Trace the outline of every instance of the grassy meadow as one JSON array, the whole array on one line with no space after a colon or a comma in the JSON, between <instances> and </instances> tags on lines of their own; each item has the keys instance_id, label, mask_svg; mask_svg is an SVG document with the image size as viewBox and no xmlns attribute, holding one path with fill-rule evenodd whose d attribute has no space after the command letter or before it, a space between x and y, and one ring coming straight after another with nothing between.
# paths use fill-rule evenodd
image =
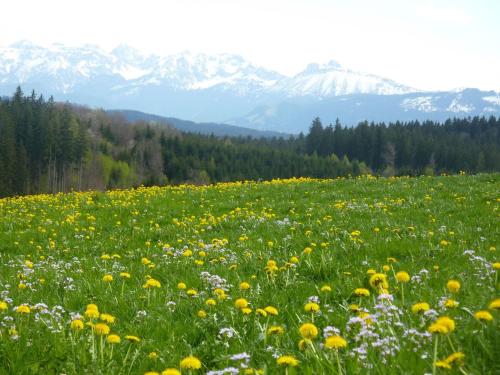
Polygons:
<instances>
[{"instance_id":1,"label":"grassy meadow","mask_svg":"<svg viewBox=\"0 0 500 375\"><path fill-rule=\"evenodd\" d=\"M112 191L30 196L0 200L0 374L359 374L491 374L500 373L500 294L499 290L500 210L500 174L407 178L361 178L328 180L296 179L257 183L232 183L209 186L156 187Z\"/></svg>"}]
</instances>

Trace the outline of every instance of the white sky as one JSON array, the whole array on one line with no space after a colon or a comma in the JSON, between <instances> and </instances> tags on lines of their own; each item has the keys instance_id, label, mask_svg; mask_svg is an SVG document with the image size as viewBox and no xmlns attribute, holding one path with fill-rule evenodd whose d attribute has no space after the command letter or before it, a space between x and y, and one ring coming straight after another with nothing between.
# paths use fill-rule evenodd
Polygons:
<instances>
[{"instance_id":1,"label":"white sky","mask_svg":"<svg viewBox=\"0 0 500 375\"><path fill-rule=\"evenodd\" d=\"M185 51L213 53L237 53L259 65L287 74L295 74L311 62L326 62L333 59L349 68L379 75L420 89L441 90L463 87L475 87L500 91L500 0L300 0L119 0L18 0L2 2L1 8L1 22L0 45L4 46L23 39L42 45L61 43L73 46L86 43L95 44L109 50L122 42L147 53L167 54Z\"/></svg>"}]
</instances>

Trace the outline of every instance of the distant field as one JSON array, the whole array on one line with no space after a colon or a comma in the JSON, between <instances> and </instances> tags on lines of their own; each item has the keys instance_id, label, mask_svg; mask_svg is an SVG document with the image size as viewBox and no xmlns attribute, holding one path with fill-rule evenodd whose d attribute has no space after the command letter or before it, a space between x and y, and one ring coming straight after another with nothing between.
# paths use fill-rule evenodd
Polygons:
<instances>
[{"instance_id":1,"label":"distant field","mask_svg":"<svg viewBox=\"0 0 500 375\"><path fill-rule=\"evenodd\" d=\"M431 373L500 374L500 287L498 274L500 270L500 173L474 176L455 176L379 179L370 177L330 180L282 180L260 183L234 183L203 187L190 186L33 196L0 200L0 374L147 374L190 374L418 374Z\"/></svg>"}]
</instances>

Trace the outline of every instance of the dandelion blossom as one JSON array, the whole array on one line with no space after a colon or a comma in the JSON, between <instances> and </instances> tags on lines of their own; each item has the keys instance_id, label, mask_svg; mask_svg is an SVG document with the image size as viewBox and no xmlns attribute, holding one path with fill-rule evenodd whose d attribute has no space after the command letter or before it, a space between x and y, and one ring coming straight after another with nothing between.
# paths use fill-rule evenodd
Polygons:
<instances>
[{"instance_id":1,"label":"dandelion blossom","mask_svg":"<svg viewBox=\"0 0 500 375\"><path fill-rule=\"evenodd\" d=\"M489 303L491 304L487 307L491 310L500 310L500 298L498 298Z\"/></svg>"},{"instance_id":2,"label":"dandelion blossom","mask_svg":"<svg viewBox=\"0 0 500 375\"><path fill-rule=\"evenodd\" d=\"M162 371L161 375L181 375L181 372L178 370L174 368L168 368L163 371Z\"/></svg>"},{"instance_id":3,"label":"dandelion blossom","mask_svg":"<svg viewBox=\"0 0 500 375\"><path fill-rule=\"evenodd\" d=\"M284 333L284 328L280 326L272 326L268 328L267 333L269 335L280 335Z\"/></svg>"},{"instance_id":4,"label":"dandelion blossom","mask_svg":"<svg viewBox=\"0 0 500 375\"><path fill-rule=\"evenodd\" d=\"M401 271L396 273L396 279L397 281L402 283L406 283L410 281L410 277L408 273L404 271Z\"/></svg>"},{"instance_id":5,"label":"dandelion blossom","mask_svg":"<svg viewBox=\"0 0 500 375\"><path fill-rule=\"evenodd\" d=\"M368 289L364 288L357 288L354 290L354 294L357 296L362 297L366 297L370 295L370 293Z\"/></svg>"},{"instance_id":6,"label":"dandelion blossom","mask_svg":"<svg viewBox=\"0 0 500 375\"><path fill-rule=\"evenodd\" d=\"M18 313L25 314L29 314L31 311L30 307L26 305L21 305L17 307L16 312Z\"/></svg>"},{"instance_id":7,"label":"dandelion blossom","mask_svg":"<svg viewBox=\"0 0 500 375\"><path fill-rule=\"evenodd\" d=\"M294 367L298 366L299 362L296 358L290 355L283 355L278 358L276 362L278 364L276 365L287 367Z\"/></svg>"},{"instance_id":8,"label":"dandelion blossom","mask_svg":"<svg viewBox=\"0 0 500 375\"><path fill-rule=\"evenodd\" d=\"M484 310L483 310L475 313L474 316L477 320L484 322L490 321L493 320L493 316L488 311Z\"/></svg>"},{"instance_id":9,"label":"dandelion blossom","mask_svg":"<svg viewBox=\"0 0 500 375\"><path fill-rule=\"evenodd\" d=\"M452 319L446 316L442 316L444 317L439 317L436 321L437 324L440 324L448 328L449 332L451 332L455 330L455 321Z\"/></svg>"},{"instance_id":10,"label":"dandelion blossom","mask_svg":"<svg viewBox=\"0 0 500 375\"><path fill-rule=\"evenodd\" d=\"M451 299L447 299L444 305L447 308L454 308L458 307L459 303L455 300Z\"/></svg>"},{"instance_id":11,"label":"dandelion blossom","mask_svg":"<svg viewBox=\"0 0 500 375\"><path fill-rule=\"evenodd\" d=\"M267 314L275 316L279 315L278 314L278 309L274 308L276 307L270 306L268 306L264 308L264 310Z\"/></svg>"},{"instance_id":12,"label":"dandelion blossom","mask_svg":"<svg viewBox=\"0 0 500 375\"><path fill-rule=\"evenodd\" d=\"M314 324L310 323L304 323L299 329L300 335L305 339L311 339L309 340L316 338L318 335L318 330L316 326Z\"/></svg>"},{"instance_id":13,"label":"dandelion blossom","mask_svg":"<svg viewBox=\"0 0 500 375\"><path fill-rule=\"evenodd\" d=\"M415 304L414 304L411 309L414 314L422 313L428 311L430 308L429 304L425 302L420 302Z\"/></svg>"},{"instance_id":14,"label":"dandelion blossom","mask_svg":"<svg viewBox=\"0 0 500 375\"><path fill-rule=\"evenodd\" d=\"M196 370L201 368L201 361L197 358L193 356L189 356L181 360L180 365L181 369L192 370Z\"/></svg>"},{"instance_id":15,"label":"dandelion blossom","mask_svg":"<svg viewBox=\"0 0 500 375\"><path fill-rule=\"evenodd\" d=\"M121 337L115 334L111 334L106 338L106 342L110 344L117 344L121 342Z\"/></svg>"},{"instance_id":16,"label":"dandelion blossom","mask_svg":"<svg viewBox=\"0 0 500 375\"><path fill-rule=\"evenodd\" d=\"M381 288L384 289L388 289L388 287L387 278L385 274L379 273L375 273L370 277L369 282L370 286L371 286L375 289Z\"/></svg>"},{"instance_id":17,"label":"dandelion blossom","mask_svg":"<svg viewBox=\"0 0 500 375\"><path fill-rule=\"evenodd\" d=\"M98 335L102 336L104 335L108 335L110 331L110 329L108 325L103 323L99 323L94 325L94 332Z\"/></svg>"},{"instance_id":18,"label":"dandelion blossom","mask_svg":"<svg viewBox=\"0 0 500 375\"><path fill-rule=\"evenodd\" d=\"M458 293L460 289L461 285L459 281L455 280L449 280L446 286L449 292L454 293Z\"/></svg>"},{"instance_id":19,"label":"dandelion blossom","mask_svg":"<svg viewBox=\"0 0 500 375\"><path fill-rule=\"evenodd\" d=\"M305 312L311 313L315 313L319 311L320 310L320 306L316 303L314 302L309 302L305 304L304 308Z\"/></svg>"},{"instance_id":20,"label":"dandelion blossom","mask_svg":"<svg viewBox=\"0 0 500 375\"><path fill-rule=\"evenodd\" d=\"M140 338L136 336L131 335L127 335L126 334L125 339L128 341L132 343L136 343L140 342Z\"/></svg>"},{"instance_id":21,"label":"dandelion blossom","mask_svg":"<svg viewBox=\"0 0 500 375\"><path fill-rule=\"evenodd\" d=\"M436 360L435 365L437 368L446 369L451 369L451 365L448 362L444 361L437 361Z\"/></svg>"},{"instance_id":22,"label":"dandelion blossom","mask_svg":"<svg viewBox=\"0 0 500 375\"><path fill-rule=\"evenodd\" d=\"M347 346L347 342L343 337L336 335L332 335L325 339L324 346L329 349L336 349L336 350L344 348Z\"/></svg>"},{"instance_id":23,"label":"dandelion blossom","mask_svg":"<svg viewBox=\"0 0 500 375\"><path fill-rule=\"evenodd\" d=\"M84 328L84 324L82 320L78 319L75 319L71 321L70 326L72 330L79 331L83 329Z\"/></svg>"},{"instance_id":24,"label":"dandelion blossom","mask_svg":"<svg viewBox=\"0 0 500 375\"><path fill-rule=\"evenodd\" d=\"M240 298L235 301L234 306L239 309L247 308L248 306L248 302L247 300L243 298Z\"/></svg>"}]
</instances>

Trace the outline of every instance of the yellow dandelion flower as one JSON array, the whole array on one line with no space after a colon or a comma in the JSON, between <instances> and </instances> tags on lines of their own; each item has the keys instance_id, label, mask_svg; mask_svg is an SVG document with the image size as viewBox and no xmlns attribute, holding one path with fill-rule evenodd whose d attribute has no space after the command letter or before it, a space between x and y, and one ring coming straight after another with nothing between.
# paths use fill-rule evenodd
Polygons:
<instances>
[{"instance_id":1,"label":"yellow dandelion flower","mask_svg":"<svg viewBox=\"0 0 500 375\"><path fill-rule=\"evenodd\" d=\"M475 313L474 316L477 320L484 322L490 321L493 320L493 317L490 312L486 311L487 310L483 310Z\"/></svg>"},{"instance_id":2,"label":"yellow dandelion flower","mask_svg":"<svg viewBox=\"0 0 500 375\"><path fill-rule=\"evenodd\" d=\"M104 313L100 315L100 320L101 320L109 324L113 324L115 321L115 317L110 314Z\"/></svg>"},{"instance_id":3,"label":"yellow dandelion flower","mask_svg":"<svg viewBox=\"0 0 500 375\"><path fill-rule=\"evenodd\" d=\"M459 303L456 300L452 299L447 299L445 302L444 306L447 308L454 308L458 307Z\"/></svg>"},{"instance_id":4,"label":"yellow dandelion flower","mask_svg":"<svg viewBox=\"0 0 500 375\"><path fill-rule=\"evenodd\" d=\"M158 372L154 371L147 371L147 372L143 374L145 375L160 375Z\"/></svg>"},{"instance_id":5,"label":"yellow dandelion flower","mask_svg":"<svg viewBox=\"0 0 500 375\"><path fill-rule=\"evenodd\" d=\"M193 297L197 295L199 293L194 289L188 289L186 292L187 295Z\"/></svg>"},{"instance_id":6,"label":"yellow dandelion flower","mask_svg":"<svg viewBox=\"0 0 500 375\"><path fill-rule=\"evenodd\" d=\"M429 304L425 302L420 302L415 304L414 304L411 309L414 314L422 313L428 311L430 308Z\"/></svg>"},{"instance_id":7,"label":"yellow dandelion flower","mask_svg":"<svg viewBox=\"0 0 500 375\"><path fill-rule=\"evenodd\" d=\"M247 308L243 308L240 310L244 315L248 315L251 314L252 310L251 308L245 307Z\"/></svg>"},{"instance_id":8,"label":"yellow dandelion flower","mask_svg":"<svg viewBox=\"0 0 500 375\"><path fill-rule=\"evenodd\" d=\"M153 360L156 360L158 356L157 352L153 351L154 352L150 352L148 355L148 359L149 358Z\"/></svg>"},{"instance_id":9,"label":"yellow dandelion flower","mask_svg":"<svg viewBox=\"0 0 500 375\"><path fill-rule=\"evenodd\" d=\"M94 328L94 332L98 335L102 336L104 335L108 335L110 331L110 329L108 325L103 323L97 323L99 324L95 324L93 328Z\"/></svg>"},{"instance_id":10,"label":"yellow dandelion flower","mask_svg":"<svg viewBox=\"0 0 500 375\"><path fill-rule=\"evenodd\" d=\"M263 317L267 317L268 313L263 309L260 308L256 309L256 314L261 316Z\"/></svg>"},{"instance_id":11,"label":"yellow dandelion flower","mask_svg":"<svg viewBox=\"0 0 500 375\"><path fill-rule=\"evenodd\" d=\"M199 310L197 313L197 315L198 317L203 319L204 318L208 315L207 314L204 310Z\"/></svg>"},{"instance_id":12,"label":"yellow dandelion flower","mask_svg":"<svg viewBox=\"0 0 500 375\"><path fill-rule=\"evenodd\" d=\"M193 356L188 356L181 360L180 365L181 369L192 370L196 370L201 368L201 361L197 358Z\"/></svg>"},{"instance_id":13,"label":"yellow dandelion flower","mask_svg":"<svg viewBox=\"0 0 500 375\"><path fill-rule=\"evenodd\" d=\"M240 298L235 301L234 306L239 309L247 308L248 306L248 302L247 300L243 298Z\"/></svg>"},{"instance_id":14,"label":"yellow dandelion flower","mask_svg":"<svg viewBox=\"0 0 500 375\"><path fill-rule=\"evenodd\" d=\"M248 282L241 282L239 286L240 290L246 290L250 289L251 286L250 285Z\"/></svg>"},{"instance_id":15,"label":"yellow dandelion flower","mask_svg":"<svg viewBox=\"0 0 500 375\"><path fill-rule=\"evenodd\" d=\"M500 298L494 299L496 300L491 301L488 307L491 310L500 310Z\"/></svg>"},{"instance_id":16,"label":"yellow dandelion flower","mask_svg":"<svg viewBox=\"0 0 500 375\"><path fill-rule=\"evenodd\" d=\"M100 315L98 310L96 309L88 309L88 307L84 314L87 318L95 319L99 318Z\"/></svg>"},{"instance_id":17,"label":"yellow dandelion flower","mask_svg":"<svg viewBox=\"0 0 500 375\"><path fill-rule=\"evenodd\" d=\"M410 276L407 272L403 271L401 271L396 273L396 279L397 281L402 283L406 283L410 281Z\"/></svg>"},{"instance_id":18,"label":"yellow dandelion flower","mask_svg":"<svg viewBox=\"0 0 500 375\"><path fill-rule=\"evenodd\" d=\"M445 326L440 324L434 323L430 325L428 329L429 332L435 334L446 334L450 332L448 328Z\"/></svg>"},{"instance_id":19,"label":"yellow dandelion flower","mask_svg":"<svg viewBox=\"0 0 500 375\"><path fill-rule=\"evenodd\" d=\"M334 349L336 350L344 348L347 346L347 341L342 337L337 335L333 335L326 338L324 343L324 347L328 349Z\"/></svg>"},{"instance_id":20,"label":"yellow dandelion flower","mask_svg":"<svg viewBox=\"0 0 500 375\"><path fill-rule=\"evenodd\" d=\"M446 362L450 364L452 364L456 362L459 363L463 363L463 360L465 356L464 353L460 352L455 352L446 358L445 361Z\"/></svg>"},{"instance_id":21,"label":"yellow dandelion flower","mask_svg":"<svg viewBox=\"0 0 500 375\"><path fill-rule=\"evenodd\" d=\"M315 313L319 311L320 310L320 306L316 303L312 302L309 302L305 304L304 308L305 312L310 313Z\"/></svg>"},{"instance_id":22,"label":"yellow dandelion flower","mask_svg":"<svg viewBox=\"0 0 500 375\"><path fill-rule=\"evenodd\" d=\"M6 302L4 301L0 301L0 311L3 311L8 309L8 306Z\"/></svg>"},{"instance_id":23,"label":"yellow dandelion flower","mask_svg":"<svg viewBox=\"0 0 500 375\"><path fill-rule=\"evenodd\" d=\"M314 324L310 323L305 323L300 326L299 331L300 335L305 339L309 339L310 340L316 338L318 335L318 330L316 326Z\"/></svg>"},{"instance_id":24,"label":"yellow dandelion flower","mask_svg":"<svg viewBox=\"0 0 500 375\"><path fill-rule=\"evenodd\" d=\"M370 286L371 286L376 289L380 288L384 289L388 289L388 287L387 278L385 274L379 273L375 273L370 277L369 282Z\"/></svg>"},{"instance_id":25,"label":"yellow dandelion flower","mask_svg":"<svg viewBox=\"0 0 500 375\"><path fill-rule=\"evenodd\" d=\"M460 289L461 286L459 281L455 280L449 280L446 285L448 290L452 293L458 293Z\"/></svg>"},{"instance_id":26,"label":"yellow dandelion flower","mask_svg":"<svg viewBox=\"0 0 500 375\"><path fill-rule=\"evenodd\" d=\"M280 326L272 326L268 328L267 333L269 335L280 335L284 333L284 328Z\"/></svg>"},{"instance_id":27,"label":"yellow dandelion flower","mask_svg":"<svg viewBox=\"0 0 500 375\"><path fill-rule=\"evenodd\" d=\"M31 311L30 307L26 305L21 305L17 307L16 310L17 313L25 314L29 314Z\"/></svg>"},{"instance_id":28,"label":"yellow dandelion flower","mask_svg":"<svg viewBox=\"0 0 500 375\"><path fill-rule=\"evenodd\" d=\"M158 280L151 278L149 278L143 286L143 288L147 289L156 288L161 288L161 284Z\"/></svg>"},{"instance_id":29,"label":"yellow dandelion flower","mask_svg":"<svg viewBox=\"0 0 500 375\"><path fill-rule=\"evenodd\" d=\"M179 282L177 285L177 288L181 290L187 289L187 285L183 282Z\"/></svg>"},{"instance_id":30,"label":"yellow dandelion flower","mask_svg":"<svg viewBox=\"0 0 500 375\"><path fill-rule=\"evenodd\" d=\"M83 329L84 328L84 324L82 320L78 319L75 319L71 321L70 326L72 330L79 331Z\"/></svg>"},{"instance_id":31,"label":"yellow dandelion flower","mask_svg":"<svg viewBox=\"0 0 500 375\"><path fill-rule=\"evenodd\" d=\"M455 330L455 324L454 320L446 316L444 316L438 318L435 323L443 325L448 328L449 332L451 332Z\"/></svg>"},{"instance_id":32,"label":"yellow dandelion flower","mask_svg":"<svg viewBox=\"0 0 500 375\"><path fill-rule=\"evenodd\" d=\"M360 310L360 306L356 304L350 304L348 307L350 311L354 312L358 312Z\"/></svg>"},{"instance_id":33,"label":"yellow dandelion flower","mask_svg":"<svg viewBox=\"0 0 500 375\"><path fill-rule=\"evenodd\" d=\"M162 371L161 375L181 375L181 372L178 370L174 368L168 368L163 371Z\"/></svg>"},{"instance_id":34,"label":"yellow dandelion flower","mask_svg":"<svg viewBox=\"0 0 500 375\"><path fill-rule=\"evenodd\" d=\"M211 299L207 299L205 302L206 305L209 306L215 306L217 303L214 299L210 298Z\"/></svg>"},{"instance_id":35,"label":"yellow dandelion flower","mask_svg":"<svg viewBox=\"0 0 500 375\"><path fill-rule=\"evenodd\" d=\"M102 279L105 282L112 282L113 280L113 276L109 274L105 275L104 275Z\"/></svg>"},{"instance_id":36,"label":"yellow dandelion flower","mask_svg":"<svg viewBox=\"0 0 500 375\"><path fill-rule=\"evenodd\" d=\"M494 270L500 270L500 262L496 262L492 263L492 266Z\"/></svg>"},{"instance_id":37,"label":"yellow dandelion flower","mask_svg":"<svg viewBox=\"0 0 500 375\"><path fill-rule=\"evenodd\" d=\"M370 296L370 293L368 289L364 288L356 288L354 291L354 293L355 295L360 297L365 296L363 297Z\"/></svg>"},{"instance_id":38,"label":"yellow dandelion flower","mask_svg":"<svg viewBox=\"0 0 500 375\"><path fill-rule=\"evenodd\" d=\"M122 272L119 274L122 279L130 279L131 277L130 273L126 272Z\"/></svg>"},{"instance_id":39,"label":"yellow dandelion flower","mask_svg":"<svg viewBox=\"0 0 500 375\"><path fill-rule=\"evenodd\" d=\"M278 358L276 362L278 366L290 367L294 367L298 366L299 362L296 358L290 355L283 355Z\"/></svg>"},{"instance_id":40,"label":"yellow dandelion flower","mask_svg":"<svg viewBox=\"0 0 500 375\"><path fill-rule=\"evenodd\" d=\"M121 337L115 334L111 334L107 336L106 341L107 343L112 344L117 344L121 342Z\"/></svg>"},{"instance_id":41,"label":"yellow dandelion flower","mask_svg":"<svg viewBox=\"0 0 500 375\"><path fill-rule=\"evenodd\" d=\"M140 342L140 338L136 336L132 335L127 335L126 334L125 339L128 341L132 343L136 343Z\"/></svg>"},{"instance_id":42,"label":"yellow dandelion flower","mask_svg":"<svg viewBox=\"0 0 500 375\"><path fill-rule=\"evenodd\" d=\"M265 312L270 315L277 316L278 314L278 309L274 308L276 307L270 306L268 306L264 308Z\"/></svg>"},{"instance_id":43,"label":"yellow dandelion flower","mask_svg":"<svg viewBox=\"0 0 500 375\"><path fill-rule=\"evenodd\" d=\"M332 291L332 288L328 285L323 285L320 290L322 292L327 293Z\"/></svg>"},{"instance_id":44,"label":"yellow dandelion flower","mask_svg":"<svg viewBox=\"0 0 500 375\"><path fill-rule=\"evenodd\" d=\"M435 365L437 368L446 369L451 369L451 368L450 364L445 361L437 361L436 360Z\"/></svg>"}]
</instances>

